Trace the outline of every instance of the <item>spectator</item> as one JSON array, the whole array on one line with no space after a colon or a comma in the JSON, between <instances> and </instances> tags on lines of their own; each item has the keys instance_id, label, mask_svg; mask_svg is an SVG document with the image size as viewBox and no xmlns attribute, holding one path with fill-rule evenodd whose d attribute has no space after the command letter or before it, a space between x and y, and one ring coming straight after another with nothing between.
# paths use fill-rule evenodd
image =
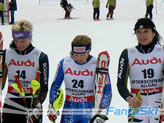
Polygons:
<instances>
[{"instance_id":1,"label":"spectator","mask_svg":"<svg viewBox=\"0 0 164 123\"><path fill-rule=\"evenodd\" d=\"M93 12L94 10L93 15L93 19L96 21L100 21L99 17L100 13L100 8L99 10L100 6L100 0L93 0L92 2L93 8Z\"/></svg>"},{"instance_id":2,"label":"spectator","mask_svg":"<svg viewBox=\"0 0 164 123\"><path fill-rule=\"evenodd\" d=\"M9 4L9 8L11 16L11 20L9 24L12 24L10 25L14 24L15 20L15 12L17 9L17 5L16 0L11 0L11 2Z\"/></svg>"},{"instance_id":3,"label":"spectator","mask_svg":"<svg viewBox=\"0 0 164 123\"><path fill-rule=\"evenodd\" d=\"M70 3L69 5L67 0L61 0L60 4L61 6L65 11L65 17L63 18L67 19L71 18L70 15L72 7L73 8L71 4Z\"/></svg>"},{"instance_id":4,"label":"spectator","mask_svg":"<svg viewBox=\"0 0 164 123\"><path fill-rule=\"evenodd\" d=\"M154 18L153 17L152 11L153 7L153 4L154 0L146 0L146 8L147 6L146 11L145 18L148 18L149 15L150 19Z\"/></svg>"},{"instance_id":5,"label":"spectator","mask_svg":"<svg viewBox=\"0 0 164 123\"><path fill-rule=\"evenodd\" d=\"M107 9L108 7L107 19L106 17L107 20L112 19L113 19L113 15L116 4L116 0L108 0L106 6ZM109 17L110 14L110 19Z\"/></svg>"},{"instance_id":6,"label":"spectator","mask_svg":"<svg viewBox=\"0 0 164 123\"><path fill-rule=\"evenodd\" d=\"M1 22L3 26L4 24L4 1L2 0L0 0L0 10Z\"/></svg>"}]
</instances>

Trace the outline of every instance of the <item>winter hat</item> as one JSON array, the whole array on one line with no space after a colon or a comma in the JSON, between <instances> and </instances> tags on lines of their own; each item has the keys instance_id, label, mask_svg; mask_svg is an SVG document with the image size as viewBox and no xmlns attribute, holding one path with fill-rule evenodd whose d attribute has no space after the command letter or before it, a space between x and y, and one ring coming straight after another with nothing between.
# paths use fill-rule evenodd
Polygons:
<instances>
[{"instance_id":1,"label":"winter hat","mask_svg":"<svg viewBox=\"0 0 164 123\"><path fill-rule=\"evenodd\" d=\"M136 32L137 29L144 28L150 28L154 30L156 30L155 24L154 24L152 20L148 18L142 18L138 19L135 25L134 29Z\"/></svg>"},{"instance_id":2,"label":"winter hat","mask_svg":"<svg viewBox=\"0 0 164 123\"><path fill-rule=\"evenodd\" d=\"M75 53L84 53L92 51L91 50L91 41L90 37L89 37L86 35L77 35L73 40L71 45L72 47L72 52Z\"/></svg>"}]
</instances>

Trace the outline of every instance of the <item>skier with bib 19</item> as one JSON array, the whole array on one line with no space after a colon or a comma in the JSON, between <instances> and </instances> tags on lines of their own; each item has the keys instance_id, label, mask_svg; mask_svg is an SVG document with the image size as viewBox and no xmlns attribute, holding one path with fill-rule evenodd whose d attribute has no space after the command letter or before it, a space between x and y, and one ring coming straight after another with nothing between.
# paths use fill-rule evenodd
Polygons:
<instances>
[{"instance_id":1,"label":"skier with bib 19","mask_svg":"<svg viewBox=\"0 0 164 123\"><path fill-rule=\"evenodd\" d=\"M91 40L88 36L84 35L78 35L73 39L72 44L72 49L70 55L61 60L59 64L58 63L58 68L53 82L51 86L50 95L50 102L49 106L48 115L49 119L53 122L56 120L57 116L58 113L54 111L53 104L57 97L57 92L58 88L60 88L64 79L65 85L65 92L66 94L64 107L62 113L61 119L61 123L87 123L91 120L92 116L92 115L91 111L94 105L94 98L95 80L95 76L97 60L94 56L90 55L91 47ZM109 74L108 74L106 82L105 89L103 97L101 104L101 108L108 108L110 105L112 94ZM101 119L101 115L100 118L98 119Z\"/></svg>"},{"instance_id":2,"label":"skier with bib 19","mask_svg":"<svg viewBox=\"0 0 164 123\"><path fill-rule=\"evenodd\" d=\"M163 83L164 77L163 73L164 67L164 49L163 45L160 44L160 39L161 37L157 31L155 25L151 19L145 18L142 18L138 19L134 27L134 31L136 35L138 41L138 45L134 47L125 49L122 53L119 60L118 75L118 79L117 84L118 90L123 99L127 101L131 108L138 108L138 112L131 115L132 112L130 112L129 117L129 122L140 123L159 123L159 115L154 113L150 113L149 111L160 107L160 105L162 94ZM130 79L130 83L131 87L129 92L127 85L128 75ZM137 93L140 93L141 96L140 100L137 96ZM147 113L143 113L143 109L144 107L144 112L148 112Z\"/></svg>"}]
</instances>

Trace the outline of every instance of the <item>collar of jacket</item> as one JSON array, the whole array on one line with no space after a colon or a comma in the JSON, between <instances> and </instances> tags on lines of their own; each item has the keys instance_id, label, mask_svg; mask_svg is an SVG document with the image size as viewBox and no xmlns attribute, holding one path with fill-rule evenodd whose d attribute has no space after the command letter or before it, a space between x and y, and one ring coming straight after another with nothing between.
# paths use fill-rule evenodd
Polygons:
<instances>
[{"instance_id":1,"label":"collar of jacket","mask_svg":"<svg viewBox=\"0 0 164 123\"><path fill-rule=\"evenodd\" d=\"M143 45L139 43L136 47L138 50L140 52L144 54L146 54L152 52L152 51L154 48L154 47L156 44L157 43L153 42L147 45Z\"/></svg>"},{"instance_id":2,"label":"collar of jacket","mask_svg":"<svg viewBox=\"0 0 164 123\"><path fill-rule=\"evenodd\" d=\"M10 48L15 50L17 54L21 55L25 55L31 52L34 48L34 47L30 42L30 45L23 51L19 51L16 46L13 40L10 45Z\"/></svg>"}]
</instances>

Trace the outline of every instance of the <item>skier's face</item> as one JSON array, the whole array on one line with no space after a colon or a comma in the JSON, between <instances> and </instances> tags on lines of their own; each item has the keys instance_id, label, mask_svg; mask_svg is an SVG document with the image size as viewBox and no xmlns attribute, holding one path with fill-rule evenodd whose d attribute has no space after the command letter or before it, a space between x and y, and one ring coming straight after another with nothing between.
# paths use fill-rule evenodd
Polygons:
<instances>
[{"instance_id":1,"label":"skier's face","mask_svg":"<svg viewBox=\"0 0 164 123\"><path fill-rule=\"evenodd\" d=\"M147 28L140 28L142 29L137 29L136 31L136 35L139 43L143 45L145 45L149 44L153 42L153 39L156 34L157 33L153 32L151 28L145 29Z\"/></svg>"},{"instance_id":2,"label":"skier's face","mask_svg":"<svg viewBox=\"0 0 164 123\"><path fill-rule=\"evenodd\" d=\"M77 53L73 53L73 55L76 61L80 64L85 63L89 55L89 53L83 53L79 54Z\"/></svg>"},{"instance_id":3,"label":"skier's face","mask_svg":"<svg viewBox=\"0 0 164 123\"><path fill-rule=\"evenodd\" d=\"M14 39L14 42L16 46L19 51L23 51L30 45L31 39L32 38L28 38L26 39Z\"/></svg>"}]
</instances>

